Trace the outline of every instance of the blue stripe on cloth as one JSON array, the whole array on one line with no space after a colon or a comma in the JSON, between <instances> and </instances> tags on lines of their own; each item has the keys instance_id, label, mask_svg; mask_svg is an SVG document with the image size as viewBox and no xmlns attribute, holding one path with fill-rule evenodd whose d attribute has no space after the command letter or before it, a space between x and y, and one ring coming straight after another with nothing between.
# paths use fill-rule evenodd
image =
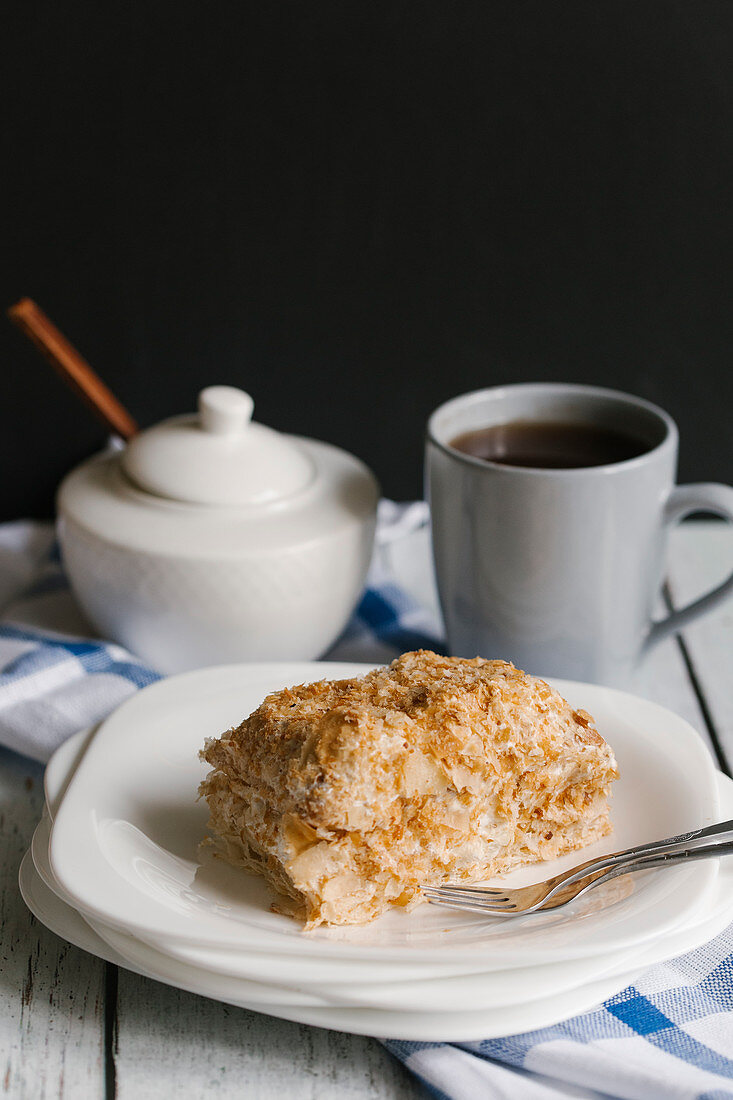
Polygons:
<instances>
[{"instance_id":1,"label":"blue stripe on cloth","mask_svg":"<svg viewBox=\"0 0 733 1100\"><path fill-rule=\"evenodd\" d=\"M395 606L387 600L383 594L373 589L367 589L364 594L357 610L359 617L370 627L377 631L390 626L398 621L398 612Z\"/></svg>"},{"instance_id":2,"label":"blue stripe on cloth","mask_svg":"<svg viewBox=\"0 0 733 1100\"><path fill-rule=\"evenodd\" d=\"M609 1000L603 1007L557 1025L527 1033L474 1043L455 1044L485 1058L520 1067L529 1053L544 1043L560 1040L588 1043L622 1037L631 1030L662 1051L702 1070L724 1077L733 1078L733 1060L729 1059L692 1037L632 985ZM688 996L695 997L696 987L665 991L666 998L682 1004ZM724 974L726 987L730 981L730 959L726 965L715 969ZM723 1091L719 1095L727 1098L733 1094Z\"/></svg>"},{"instance_id":3,"label":"blue stripe on cloth","mask_svg":"<svg viewBox=\"0 0 733 1100\"><path fill-rule=\"evenodd\" d=\"M676 1025L645 997L637 993L619 1003L606 1005L607 1011L615 1016L640 1035L644 1037Z\"/></svg>"},{"instance_id":4,"label":"blue stripe on cloth","mask_svg":"<svg viewBox=\"0 0 733 1100\"><path fill-rule=\"evenodd\" d=\"M658 991L654 996L654 1003L678 1026L684 1026L688 1023L716 1013L731 1011L731 992L730 987L733 977L730 966L730 959L727 955L722 963L717 961L710 973L701 978L696 975L694 983L682 985L678 984ZM701 960L700 969L705 965Z\"/></svg>"},{"instance_id":5,"label":"blue stripe on cloth","mask_svg":"<svg viewBox=\"0 0 733 1100\"><path fill-rule=\"evenodd\" d=\"M632 1030L660 1049L696 1067L721 1076L733 1078L733 1061L715 1051L691 1036L676 1022L663 1012L649 999L630 986L629 990L617 995L605 1004L606 1010L625 1023ZM672 1008L678 1019L686 1020L710 1013L689 1012L690 1002L699 1002L699 991L701 986L663 990L659 998ZM717 967L701 985L710 983L714 973L722 978L725 986L730 986L730 958L725 967Z\"/></svg>"},{"instance_id":6,"label":"blue stripe on cloth","mask_svg":"<svg viewBox=\"0 0 733 1100\"><path fill-rule=\"evenodd\" d=\"M726 959L713 969L697 988L699 992L713 999L721 1010L733 1011L733 974L731 970L730 959Z\"/></svg>"},{"instance_id":7,"label":"blue stripe on cloth","mask_svg":"<svg viewBox=\"0 0 733 1100\"><path fill-rule=\"evenodd\" d=\"M433 1049L437 1047L444 1047L449 1050L451 1044L447 1044L433 1041L401 1040L384 1040L384 1043L394 1055L404 1061L409 1057L426 1049Z\"/></svg>"},{"instance_id":8,"label":"blue stripe on cloth","mask_svg":"<svg viewBox=\"0 0 733 1100\"><path fill-rule=\"evenodd\" d=\"M68 644L62 643L55 639L40 641L31 634L2 627L0 631L0 637L12 638L35 643L34 647L7 663L0 672L0 677L6 682L22 679L43 669L47 669L74 658L76 654L70 651Z\"/></svg>"},{"instance_id":9,"label":"blue stripe on cloth","mask_svg":"<svg viewBox=\"0 0 733 1100\"><path fill-rule=\"evenodd\" d=\"M490 1059L501 1061L516 1067L523 1066L525 1058L532 1049L541 1044L560 1040L585 1043L600 1039L611 1039L628 1035L628 1028L617 1018L609 1014L605 1007L600 1007L571 1020L529 1032L475 1042L457 1044L464 1049Z\"/></svg>"},{"instance_id":10,"label":"blue stripe on cloth","mask_svg":"<svg viewBox=\"0 0 733 1100\"><path fill-rule=\"evenodd\" d=\"M160 674L142 665L113 659L108 654L100 655L96 661L84 662L85 668L88 672L100 674L116 675L127 680L140 689L163 678Z\"/></svg>"},{"instance_id":11,"label":"blue stripe on cloth","mask_svg":"<svg viewBox=\"0 0 733 1100\"><path fill-rule=\"evenodd\" d=\"M109 651L114 648L100 642L93 642L77 638L39 634L31 630L9 625L1 625L0 637L35 643L34 648L13 659L0 670L0 685L23 679L44 669L49 669L67 661L75 661L79 667L79 674L111 674L124 678L137 687L143 687L154 682L160 678L159 674L132 660L121 659Z\"/></svg>"},{"instance_id":12,"label":"blue stripe on cloth","mask_svg":"<svg viewBox=\"0 0 733 1100\"><path fill-rule=\"evenodd\" d=\"M80 657L100 652L103 646L87 641L80 640L67 642L63 646L67 651L75 656Z\"/></svg>"},{"instance_id":13,"label":"blue stripe on cloth","mask_svg":"<svg viewBox=\"0 0 733 1100\"><path fill-rule=\"evenodd\" d=\"M402 615L407 610L405 597L399 590L386 587L379 591L370 588L365 591L355 614L369 629L383 641L403 652L420 649L428 649L440 653L445 653L445 645L434 636L421 632L412 630L402 625Z\"/></svg>"},{"instance_id":14,"label":"blue stripe on cloth","mask_svg":"<svg viewBox=\"0 0 733 1100\"><path fill-rule=\"evenodd\" d=\"M33 641L45 647L65 646L70 642L85 640L69 635L54 634L46 631L35 631L29 628L3 622L0 626L0 637L6 637L19 640Z\"/></svg>"}]
</instances>

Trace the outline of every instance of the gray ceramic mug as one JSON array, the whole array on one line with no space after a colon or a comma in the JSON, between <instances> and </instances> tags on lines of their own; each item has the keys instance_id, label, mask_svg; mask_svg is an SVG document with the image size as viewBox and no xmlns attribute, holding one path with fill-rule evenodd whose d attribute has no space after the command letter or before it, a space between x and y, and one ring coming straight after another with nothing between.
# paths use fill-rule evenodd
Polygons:
<instances>
[{"instance_id":1,"label":"gray ceramic mug","mask_svg":"<svg viewBox=\"0 0 733 1100\"><path fill-rule=\"evenodd\" d=\"M644 400L611 390L568 384L518 384L461 395L438 408L427 423L426 470L437 583L452 655L502 657L533 673L610 684L625 684L645 648L718 604L733 588L733 577L688 606L655 623L651 617L663 579L665 542L670 525L697 510L711 511L733 521L733 488L713 483L675 487L678 435L675 423L663 410ZM641 439L649 448L640 456L608 465L566 469L530 468L488 462L456 450L450 443L463 433L514 420L573 422L620 430Z\"/></svg>"}]
</instances>

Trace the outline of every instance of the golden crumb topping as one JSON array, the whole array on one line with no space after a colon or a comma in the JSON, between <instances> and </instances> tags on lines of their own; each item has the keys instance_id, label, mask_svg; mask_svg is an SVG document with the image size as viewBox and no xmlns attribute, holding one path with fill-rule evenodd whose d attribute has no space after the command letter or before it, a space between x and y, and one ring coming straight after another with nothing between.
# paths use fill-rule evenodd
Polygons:
<instances>
[{"instance_id":1,"label":"golden crumb topping","mask_svg":"<svg viewBox=\"0 0 733 1100\"><path fill-rule=\"evenodd\" d=\"M390 665L354 679L302 685L272 693L239 727L208 743L202 755L215 768L200 788L212 808L212 831L228 840L228 855L249 866L256 852L259 868L281 889L303 903L310 921L368 919L389 904L406 904L418 896L420 881L476 880L507 866L578 846L608 830L606 791L616 772L614 756L585 711L576 711L546 683L498 660L448 658L420 650L404 654ZM368 884L369 877L378 876L377 887Z\"/></svg>"}]
</instances>

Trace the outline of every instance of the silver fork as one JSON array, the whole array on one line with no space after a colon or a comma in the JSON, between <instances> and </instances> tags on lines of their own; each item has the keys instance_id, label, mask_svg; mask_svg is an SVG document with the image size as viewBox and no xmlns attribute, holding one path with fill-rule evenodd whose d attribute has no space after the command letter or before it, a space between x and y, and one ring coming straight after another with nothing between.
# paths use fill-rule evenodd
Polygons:
<instances>
[{"instance_id":1,"label":"silver fork","mask_svg":"<svg viewBox=\"0 0 733 1100\"><path fill-rule=\"evenodd\" d=\"M423 887L422 892L433 904L491 915L528 913L565 904L592 887L623 874L699 859L713 858L733 853L733 821L726 821L689 833L642 845L586 862L566 872L534 885L517 889L456 886Z\"/></svg>"}]
</instances>

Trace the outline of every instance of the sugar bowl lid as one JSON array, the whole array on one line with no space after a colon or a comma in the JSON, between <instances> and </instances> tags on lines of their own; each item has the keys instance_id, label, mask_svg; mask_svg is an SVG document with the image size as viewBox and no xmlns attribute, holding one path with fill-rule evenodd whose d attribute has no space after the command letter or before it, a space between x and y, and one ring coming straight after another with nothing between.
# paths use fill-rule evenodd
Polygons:
<instances>
[{"instance_id":1,"label":"sugar bowl lid","mask_svg":"<svg viewBox=\"0 0 733 1100\"><path fill-rule=\"evenodd\" d=\"M198 400L198 414L170 418L132 438L121 458L124 472L139 488L163 498L203 505L258 507L289 498L302 491L315 477L313 460L294 441L252 420L254 404L249 394L230 386L210 386L201 391Z\"/></svg>"}]
</instances>

